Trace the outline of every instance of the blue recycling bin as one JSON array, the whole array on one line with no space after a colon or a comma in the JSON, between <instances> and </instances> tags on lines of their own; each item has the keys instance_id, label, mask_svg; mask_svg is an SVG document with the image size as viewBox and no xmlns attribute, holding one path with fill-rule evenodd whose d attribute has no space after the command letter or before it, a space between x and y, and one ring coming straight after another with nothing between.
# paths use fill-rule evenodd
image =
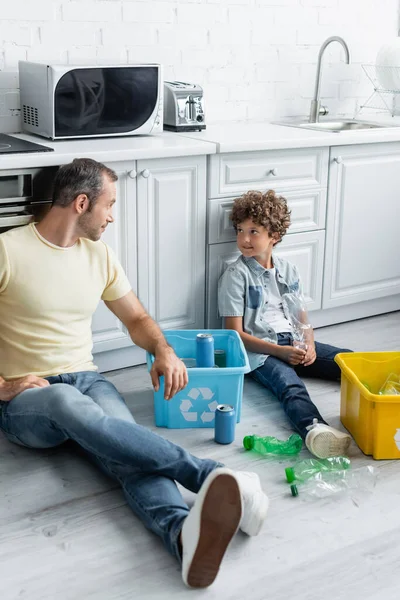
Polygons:
<instances>
[{"instance_id":1,"label":"blue recycling bin","mask_svg":"<svg viewBox=\"0 0 400 600\"><path fill-rule=\"evenodd\" d=\"M188 384L185 389L180 392L167 402L164 398L164 378L161 377L159 392L154 392L154 402L155 422L156 426L171 428L214 428L215 408L220 404L230 404L235 408L237 422L240 422L243 390L244 374L250 371L247 354L239 334L233 330L164 330L164 334L167 341L172 347L179 358L186 359L186 364L190 364L190 358L194 362L196 355L196 337L198 333L208 333L214 336L214 348L226 351L226 368L188 368ZM154 356L147 352L147 364L149 372L154 361Z\"/></svg>"}]
</instances>

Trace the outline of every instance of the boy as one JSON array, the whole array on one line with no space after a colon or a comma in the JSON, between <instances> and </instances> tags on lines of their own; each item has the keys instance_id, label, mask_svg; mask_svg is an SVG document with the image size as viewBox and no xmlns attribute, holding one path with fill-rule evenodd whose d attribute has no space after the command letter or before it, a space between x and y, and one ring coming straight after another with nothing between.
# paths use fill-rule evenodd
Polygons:
<instances>
[{"instance_id":1,"label":"boy","mask_svg":"<svg viewBox=\"0 0 400 600\"><path fill-rule=\"evenodd\" d=\"M290 316L281 300L284 293L296 294L301 297L301 284L297 268L286 260L272 254L274 246L281 241L290 224L290 212L285 199L276 195L274 191L270 190L266 192L250 191L235 200L231 217L237 236L237 245L242 254L223 274L219 283L219 313L225 320L225 328L237 330L247 350L253 378L273 392L281 403L286 414L294 427L302 436L309 451L316 456L322 458L345 454L351 442L350 436L327 425L312 401L299 375L336 380L340 379L340 369L333 360L337 353L350 351L314 341L313 334L309 335L306 350L293 346L293 328Z\"/></svg>"}]
</instances>

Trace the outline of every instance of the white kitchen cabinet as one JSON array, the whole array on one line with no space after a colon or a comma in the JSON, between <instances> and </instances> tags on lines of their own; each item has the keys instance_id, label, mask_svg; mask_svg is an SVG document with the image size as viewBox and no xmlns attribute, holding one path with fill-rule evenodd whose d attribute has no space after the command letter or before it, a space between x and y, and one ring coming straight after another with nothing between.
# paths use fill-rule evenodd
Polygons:
<instances>
[{"instance_id":1,"label":"white kitchen cabinet","mask_svg":"<svg viewBox=\"0 0 400 600\"><path fill-rule=\"evenodd\" d=\"M400 196L400 143L383 143L379 144L342 146L331 149L326 236L326 251L322 309L333 308L386 297L400 293L400 236L399 232Z\"/></svg>"},{"instance_id":2,"label":"white kitchen cabinet","mask_svg":"<svg viewBox=\"0 0 400 600\"><path fill-rule=\"evenodd\" d=\"M205 296L206 206L206 156L191 156L189 157L154 159L108 164L118 173L117 200L114 210L115 222L107 228L103 238L116 253L129 278L133 289L148 312L163 329L186 328L200 329L204 327ZM93 334L95 361L102 370L110 370L144 362L144 352L133 345L128 333L116 317L101 302L93 318Z\"/></svg>"},{"instance_id":3,"label":"white kitchen cabinet","mask_svg":"<svg viewBox=\"0 0 400 600\"><path fill-rule=\"evenodd\" d=\"M137 252L136 229L136 181L135 162L108 163L108 166L116 171L118 178L116 184L117 196L113 210L114 222L107 227L102 238L115 252L125 271L134 291L137 287ZM108 309L102 300L94 314L92 322L93 341L94 345L93 352L98 353L127 347L133 344L124 326Z\"/></svg>"},{"instance_id":4,"label":"white kitchen cabinet","mask_svg":"<svg viewBox=\"0 0 400 600\"><path fill-rule=\"evenodd\" d=\"M146 160L137 162L138 234L138 296L151 315L163 329L183 328L188 329L199 329L204 327L206 229L206 156L192 156L187 157Z\"/></svg>"},{"instance_id":5,"label":"white kitchen cabinet","mask_svg":"<svg viewBox=\"0 0 400 600\"><path fill-rule=\"evenodd\" d=\"M235 235L230 219L230 215L234 199L249 190L265 191L272 188L279 194L286 198L291 212L291 226L288 233L277 247L276 252L297 266L302 277L306 302L309 310L320 310L322 305L322 292L329 151L329 148L311 148L300 149L273 150L252 152L237 152L218 154L209 157L208 190L208 245L207 304L206 322L208 327L221 327L221 320L218 316L217 297L217 286L219 278L230 262L239 256L235 241Z\"/></svg>"},{"instance_id":6,"label":"white kitchen cabinet","mask_svg":"<svg viewBox=\"0 0 400 600\"><path fill-rule=\"evenodd\" d=\"M286 235L282 242L276 248L275 253L295 264L299 270L303 285L304 296L309 310L321 309L322 282L323 274L324 240L325 231L313 231L311 232ZM207 299L208 307L207 328L218 328L222 326L218 313L218 280L229 264L235 261L240 255L235 242L209 245Z\"/></svg>"}]
</instances>

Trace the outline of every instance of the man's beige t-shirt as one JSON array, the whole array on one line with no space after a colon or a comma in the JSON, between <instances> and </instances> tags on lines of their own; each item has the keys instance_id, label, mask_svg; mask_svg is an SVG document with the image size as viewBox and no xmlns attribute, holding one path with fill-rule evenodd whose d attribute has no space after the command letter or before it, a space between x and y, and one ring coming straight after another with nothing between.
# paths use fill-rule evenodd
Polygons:
<instances>
[{"instance_id":1,"label":"man's beige t-shirt","mask_svg":"<svg viewBox=\"0 0 400 600\"><path fill-rule=\"evenodd\" d=\"M94 242L81 237L72 247L62 248L52 244L40 236L33 223L25 227L16 228L0 235L0 375L8 380L31 374L43 376L97 369L93 362L91 323L93 314L100 300L112 301L121 298L131 290L131 286L120 264L109 247L102 241Z\"/></svg>"}]
</instances>

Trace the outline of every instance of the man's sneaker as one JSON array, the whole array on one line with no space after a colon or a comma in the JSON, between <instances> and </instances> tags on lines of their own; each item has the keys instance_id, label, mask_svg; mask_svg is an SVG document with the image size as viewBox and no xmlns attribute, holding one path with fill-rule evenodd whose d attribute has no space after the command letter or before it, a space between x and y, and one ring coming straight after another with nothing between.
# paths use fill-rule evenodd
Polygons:
<instances>
[{"instance_id":1,"label":"man's sneaker","mask_svg":"<svg viewBox=\"0 0 400 600\"><path fill-rule=\"evenodd\" d=\"M181 533L182 553L182 578L186 585L195 588L203 588L212 584L216 577L221 563L225 553L240 524L242 516L242 500L238 480L230 469L218 468L207 477L200 490L193 506L183 524Z\"/></svg>"},{"instance_id":2,"label":"man's sneaker","mask_svg":"<svg viewBox=\"0 0 400 600\"><path fill-rule=\"evenodd\" d=\"M250 536L255 536L259 534L267 514L269 505L268 498L261 488L259 477L256 473L250 472L239 472L233 472L238 481L242 497L243 509L243 513L240 528L243 532Z\"/></svg>"},{"instance_id":3,"label":"man's sneaker","mask_svg":"<svg viewBox=\"0 0 400 600\"><path fill-rule=\"evenodd\" d=\"M309 430L306 436L305 441L306 446L312 454L319 458L326 458L336 456L346 455L351 442L351 436L325 424L321 423L314 419L313 424L306 428Z\"/></svg>"}]
</instances>

